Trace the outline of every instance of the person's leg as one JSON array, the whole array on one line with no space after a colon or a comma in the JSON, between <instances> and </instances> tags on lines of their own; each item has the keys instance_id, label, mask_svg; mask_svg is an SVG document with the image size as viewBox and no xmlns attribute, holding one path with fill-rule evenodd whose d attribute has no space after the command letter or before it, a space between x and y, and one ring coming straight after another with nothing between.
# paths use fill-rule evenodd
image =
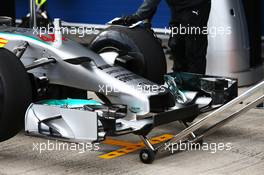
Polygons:
<instances>
[{"instance_id":1,"label":"person's leg","mask_svg":"<svg viewBox=\"0 0 264 175\"><path fill-rule=\"evenodd\" d=\"M177 34L179 35L175 35L172 37L170 37L169 42L168 44L171 50L172 56L174 62L173 69L174 72L183 72L187 70L187 66L186 66L187 61L185 55L185 37L181 35Z\"/></svg>"},{"instance_id":2,"label":"person's leg","mask_svg":"<svg viewBox=\"0 0 264 175\"><path fill-rule=\"evenodd\" d=\"M206 60L207 48L208 44L207 35L188 35L185 40L186 44L186 58L188 63L187 64L187 72L195 73L200 74L205 74L206 72Z\"/></svg>"},{"instance_id":3,"label":"person's leg","mask_svg":"<svg viewBox=\"0 0 264 175\"><path fill-rule=\"evenodd\" d=\"M208 43L208 36L202 32L207 26L207 24L209 17L211 6L211 4L209 0L208 3L203 4L197 7L194 7L186 10L185 14L187 18L184 19L186 19L185 23L187 23L189 28L191 32L185 36L185 54L187 62L187 71L192 73L205 74L206 72L206 59ZM196 29L199 28L199 30Z\"/></svg>"}]
</instances>

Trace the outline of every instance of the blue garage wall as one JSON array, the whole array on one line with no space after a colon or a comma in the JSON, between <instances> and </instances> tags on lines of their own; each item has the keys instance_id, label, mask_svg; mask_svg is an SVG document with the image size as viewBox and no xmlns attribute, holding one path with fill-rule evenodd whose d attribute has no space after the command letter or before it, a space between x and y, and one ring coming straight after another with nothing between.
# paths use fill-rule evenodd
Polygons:
<instances>
[{"instance_id":1,"label":"blue garage wall","mask_svg":"<svg viewBox=\"0 0 264 175\"><path fill-rule=\"evenodd\" d=\"M70 22L89 23L100 24L104 24L115 17L134 13L138 7L144 0L48 0L48 12L52 18L59 17L64 20ZM154 27L158 27L163 28L167 25L170 17L168 8L164 0L161 3L153 21ZM28 11L28 0L16 0L17 12L17 17L20 18L25 15ZM264 35L264 20L262 20L262 35ZM262 10L262 19L264 19L264 10ZM264 9L264 1L262 0L262 9Z\"/></svg>"},{"instance_id":2,"label":"blue garage wall","mask_svg":"<svg viewBox=\"0 0 264 175\"><path fill-rule=\"evenodd\" d=\"M93 0L62 0L48 0L48 10L49 14L52 18L55 17L59 17L64 20L69 22L90 23L100 24L104 24L109 21L115 17L134 13L143 1L144 0L97 0L99 1ZM159 7L157 14L152 24L156 27L160 27L164 28L168 24L169 18L169 10L165 2L162 1ZM26 14L28 10L28 0L16 0L17 4L17 17L20 18Z\"/></svg>"}]
</instances>

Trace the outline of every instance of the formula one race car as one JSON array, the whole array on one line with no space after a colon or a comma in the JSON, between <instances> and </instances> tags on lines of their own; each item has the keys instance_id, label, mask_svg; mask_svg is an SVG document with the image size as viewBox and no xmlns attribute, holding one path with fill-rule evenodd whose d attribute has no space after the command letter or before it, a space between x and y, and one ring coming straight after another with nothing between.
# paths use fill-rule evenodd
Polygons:
<instances>
[{"instance_id":1,"label":"formula one race car","mask_svg":"<svg viewBox=\"0 0 264 175\"><path fill-rule=\"evenodd\" d=\"M147 147L152 149L143 150L139 156L144 163L151 163L154 159L154 149L146 137L152 129L157 126L175 121L179 121L186 124L191 122L200 114L225 104L237 96L237 80L221 77L197 75L188 73L174 73L166 74L166 59L159 40L149 31L139 26L133 28L118 26L111 26L97 35L90 45L89 49L62 36L59 18L54 20L54 33L39 35L35 29L10 27L6 24L7 18L3 17L0 20L2 24L0 28L0 73L0 142L15 136L25 125L25 132L30 135L43 136L68 141L78 142L82 141L89 142L100 142L107 136L116 136L131 133L141 136ZM87 91L95 92L101 101L87 99Z\"/></svg>"}]
</instances>

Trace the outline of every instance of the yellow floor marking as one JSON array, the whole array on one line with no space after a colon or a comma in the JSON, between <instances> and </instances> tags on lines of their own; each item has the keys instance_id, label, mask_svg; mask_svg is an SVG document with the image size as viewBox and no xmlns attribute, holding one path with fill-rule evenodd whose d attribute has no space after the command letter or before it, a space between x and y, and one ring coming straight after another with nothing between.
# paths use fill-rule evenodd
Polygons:
<instances>
[{"instance_id":1,"label":"yellow floor marking","mask_svg":"<svg viewBox=\"0 0 264 175\"><path fill-rule=\"evenodd\" d=\"M108 138L102 143L117 146L122 146L123 148L107 153L100 156L99 157L99 158L106 159L110 159L118 157L132 152L136 151L145 147L143 142L135 143L128 142L126 141L116 140ZM155 144L154 145L159 143L164 142L172 138L174 136L169 134L165 134L163 135L151 138L150 140L151 144Z\"/></svg>"},{"instance_id":2,"label":"yellow floor marking","mask_svg":"<svg viewBox=\"0 0 264 175\"><path fill-rule=\"evenodd\" d=\"M110 145L119 146L125 147L128 146L132 146L130 145L134 143L119 140L111 139L112 138L107 138L106 140L102 142L102 143Z\"/></svg>"}]
</instances>

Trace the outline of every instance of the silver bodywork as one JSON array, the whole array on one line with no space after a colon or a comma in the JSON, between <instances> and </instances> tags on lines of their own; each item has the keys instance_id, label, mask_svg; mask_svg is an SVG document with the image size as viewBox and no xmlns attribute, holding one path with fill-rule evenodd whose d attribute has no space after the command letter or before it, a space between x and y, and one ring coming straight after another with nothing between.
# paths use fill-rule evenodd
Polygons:
<instances>
[{"instance_id":1,"label":"silver bodywork","mask_svg":"<svg viewBox=\"0 0 264 175\"><path fill-rule=\"evenodd\" d=\"M104 127L100 119L103 119L102 110L90 111L84 110L83 105L78 108L74 108L62 106L49 105L45 104L32 103L29 107L26 113L25 118L25 130L27 134L37 136L45 136L71 142L99 142L105 139L105 135L110 134L104 131ZM140 130L147 125L153 123L153 119L147 118L145 119L137 120L117 119L113 127L113 130L120 135L131 133L133 133Z\"/></svg>"},{"instance_id":2,"label":"silver bodywork","mask_svg":"<svg viewBox=\"0 0 264 175\"><path fill-rule=\"evenodd\" d=\"M18 48L27 43L27 47L20 58L25 67L35 64L43 60L52 58L55 62L51 63L28 70L34 77L39 78L43 77L47 78L50 84L65 85L63 86L72 87L89 91L98 92L105 95L114 104L120 104L127 105L127 114L125 118L117 121L122 124L116 126L117 131L128 130L135 131L141 129L151 121L145 120L138 121L137 116L146 115L150 113L150 104L149 97L155 95L164 93L167 89L151 91L151 89L147 91L143 91L139 86L148 86L157 85L150 81L139 76L121 67L108 64L104 59L108 59L108 54L103 57L82 46L77 43L62 37L59 30L57 32L55 23L54 41L45 41L32 29L5 27L0 27L0 38L4 39L9 42L3 47L15 53ZM98 119L98 113L73 109L69 109L46 105L32 104L27 111L25 119L25 129L28 134L58 137L76 141L80 140L89 141L99 141L105 137L105 132L98 132L98 128L102 126ZM77 60L82 57L83 64L76 64L69 61ZM45 36L50 38L50 35Z\"/></svg>"},{"instance_id":3,"label":"silver bodywork","mask_svg":"<svg viewBox=\"0 0 264 175\"><path fill-rule=\"evenodd\" d=\"M38 135L46 135L55 136L69 140L74 141L80 140L91 141L98 141L100 136L103 138L105 136L103 132L98 134L98 120L96 112L83 111L74 109L67 109L54 106L43 105L37 104L31 104L27 111L25 121L25 129L27 133ZM51 129L53 129L53 133L51 133Z\"/></svg>"},{"instance_id":4,"label":"silver bodywork","mask_svg":"<svg viewBox=\"0 0 264 175\"><path fill-rule=\"evenodd\" d=\"M144 115L150 113L149 104L149 96L161 93L159 92L148 91L148 92L143 91L139 88L137 88L139 84L150 85L155 85L155 84L143 78L138 76L123 68L118 66L110 66L105 62L103 57L82 46L77 43L67 39L63 41L59 47L56 47L54 43L42 41L37 35L35 35L33 30L20 28L2 28L0 31L0 37L9 40L5 47L9 50L13 51L17 46L26 41L29 45L22 57L21 60L25 66L29 65L37 61L41 58L52 58L56 60L56 63L43 66L29 71L37 77L47 77L50 83L72 87L89 91L104 93L109 98L112 103L129 105L128 106L129 111L137 115ZM65 62L70 59L80 58L81 57L87 57L87 62L85 66L81 65L69 64L71 63ZM127 76L134 77L133 79L125 80ZM92 61L88 62L90 58ZM104 66L107 68L102 69Z\"/></svg>"}]
</instances>

